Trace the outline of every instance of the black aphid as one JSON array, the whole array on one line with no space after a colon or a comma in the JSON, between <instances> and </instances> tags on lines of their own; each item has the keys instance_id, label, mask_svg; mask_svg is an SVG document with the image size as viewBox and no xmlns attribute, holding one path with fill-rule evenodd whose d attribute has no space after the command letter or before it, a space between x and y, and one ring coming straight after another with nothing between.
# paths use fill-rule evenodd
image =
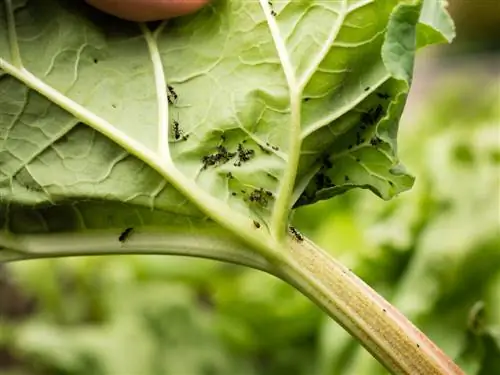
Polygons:
<instances>
[{"instance_id":1,"label":"black aphid","mask_svg":"<svg viewBox=\"0 0 500 375\"><path fill-rule=\"evenodd\" d=\"M348 182L350 180L348 176L346 174L344 177L345 182Z\"/></svg>"},{"instance_id":2,"label":"black aphid","mask_svg":"<svg viewBox=\"0 0 500 375\"><path fill-rule=\"evenodd\" d=\"M229 179L233 179L234 178L231 172L228 172L226 175L227 178Z\"/></svg>"},{"instance_id":3,"label":"black aphid","mask_svg":"<svg viewBox=\"0 0 500 375\"><path fill-rule=\"evenodd\" d=\"M279 147L277 146L271 146L271 148L275 151L279 151Z\"/></svg>"},{"instance_id":4,"label":"black aphid","mask_svg":"<svg viewBox=\"0 0 500 375\"><path fill-rule=\"evenodd\" d=\"M369 86L365 88L364 91L367 91L371 88Z\"/></svg>"},{"instance_id":5,"label":"black aphid","mask_svg":"<svg viewBox=\"0 0 500 375\"><path fill-rule=\"evenodd\" d=\"M357 161L355 162L359 162L362 161L358 158L354 159Z\"/></svg>"},{"instance_id":6,"label":"black aphid","mask_svg":"<svg viewBox=\"0 0 500 375\"><path fill-rule=\"evenodd\" d=\"M127 228L122 232L118 238L119 241L123 243L129 238L134 228L130 227L128 228Z\"/></svg>"},{"instance_id":7,"label":"black aphid","mask_svg":"<svg viewBox=\"0 0 500 375\"><path fill-rule=\"evenodd\" d=\"M232 192L231 194L232 196L236 196L238 194L236 192Z\"/></svg>"},{"instance_id":8,"label":"black aphid","mask_svg":"<svg viewBox=\"0 0 500 375\"><path fill-rule=\"evenodd\" d=\"M302 242L304 239L301 233L297 231L297 229L292 226L289 227L290 231L294 237L297 242Z\"/></svg>"},{"instance_id":9,"label":"black aphid","mask_svg":"<svg viewBox=\"0 0 500 375\"><path fill-rule=\"evenodd\" d=\"M378 93L376 94L379 98L384 99L386 100L390 98L390 95L386 93Z\"/></svg>"},{"instance_id":10,"label":"black aphid","mask_svg":"<svg viewBox=\"0 0 500 375\"><path fill-rule=\"evenodd\" d=\"M348 149L352 149L352 147L354 146L350 145L349 144Z\"/></svg>"},{"instance_id":11,"label":"black aphid","mask_svg":"<svg viewBox=\"0 0 500 375\"><path fill-rule=\"evenodd\" d=\"M178 96L174 89L171 85L167 85L167 95L168 101L170 104L174 104L177 102L178 98Z\"/></svg>"},{"instance_id":12,"label":"black aphid","mask_svg":"<svg viewBox=\"0 0 500 375\"><path fill-rule=\"evenodd\" d=\"M270 151L264 147L260 145L259 146L259 147L264 153L269 154L272 152Z\"/></svg>"},{"instance_id":13,"label":"black aphid","mask_svg":"<svg viewBox=\"0 0 500 375\"><path fill-rule=\"evenodd\" d=\"M261 224L258 222L254 220L253 219L253 223L254 225L257 229L261 227Z\"/></svg>"}]
</instances>

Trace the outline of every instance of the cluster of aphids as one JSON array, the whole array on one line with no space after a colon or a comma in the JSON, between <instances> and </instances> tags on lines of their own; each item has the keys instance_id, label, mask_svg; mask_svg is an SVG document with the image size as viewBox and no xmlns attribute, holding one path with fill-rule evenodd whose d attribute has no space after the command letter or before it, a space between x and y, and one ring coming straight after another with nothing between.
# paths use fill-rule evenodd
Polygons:
<instances>
[{"instance_id":1,"label":"cluster of aphids","mask_svg":"<svg viewBox=\"0 0 500 375\"><path fill-rule=\"evenodd\" d=\"M376 107L372 108L366 112L361 115L361 122L360 129L361 131L356 133L356 141L355 145L358 146L365 143L366 139L362 137L362 131L366 130L368 127L373 125L377 123L383 115L384 109L382 105L378 104ZM379 145L382 141L376 136L370 140L370 144L373 146ZM385 93L375 93L380 99L386 100L390 98L390 95ZM348 145L348 149L352 149L354 145ZM368 91L371 87L367 87L364 91Z\"/></svg>"},{"instance_id":2,"label":"cluster of aphids","mask_svg":"<svg viewBox=\"0 0 500 375\"><path fill-rule=\"evenodd\" d=\"M202 157L203 169L205 169L210 166L222 165L228 162L237 156L237 160L234 162L234 166L239 167L244 163L252 159L255 155L255 150L245 148L241 143L238 144L236 152L231 152L227 150L227 148L222 145L217 146L215 153L207 155ZM225 138L226 137L222 136L221 138L224 142Z\"/></svg>"},{"instance_id":3,"label":"cluster of aphids","mask_svg":"<svg viewBox=\"0 0 500 375\"><path fill-rule=\"evenodd\" d=\"M246 149L240 142L237 147L237 152L238 160L233 165L239 167L243 163L248 161L255 156L255 151L251 149Z\"/></svg>"},{"instance_id":4,"label":"cluster of aphids","mask_svg":"<svg viewBox=\"0 0 500 375\"><path fill-rule=\"evenodd\" d=\"M276 18L277 14L274 9L274 7L272 1L268 1L268 4L271 10L271 14L274 18L275 16Z\"/></svg>"},{"instance_id":5,"label":"cluster of aphids","mask_svg":"<svg viewBox=\"0 0 500 375\"><path fill-rule=\"evenodd\" d=\"M326 174L333 166L332 162L329 160L327 156L326 156L321 159L322 163L322 165L320 169L316 175L315 176L315 180L316 188L319 190L327 188L331 188L336 186L332 181L330 177Z\"/></svg>"},{"instance_id":6,"label":"cluster of aphids","mask_svg":"<svg viewBox=\"0 0 500 375\"><path fill-rule=\"evenodd\" d=\"M215 148L218 150L214 153L202 157L203 169L205 169L209 166L212 166L224 164L236 156L236 152L229 152L224 146L220 145Z\"/></svg>"},{"instance_id":7,"label":"cluster of aphids","mask_svg":"<svg viewBox=\"0 0 500 375\"><path fill-rule=\"evenodd\" d=\"M260 189L256 189L251 192L248 198L250 202L259 204L260 205L264 207L267 207L269 200L269 199L273 197L273 193L270 191L266 190L262 188L258 188Z\"/></svg>"}]
</instances>

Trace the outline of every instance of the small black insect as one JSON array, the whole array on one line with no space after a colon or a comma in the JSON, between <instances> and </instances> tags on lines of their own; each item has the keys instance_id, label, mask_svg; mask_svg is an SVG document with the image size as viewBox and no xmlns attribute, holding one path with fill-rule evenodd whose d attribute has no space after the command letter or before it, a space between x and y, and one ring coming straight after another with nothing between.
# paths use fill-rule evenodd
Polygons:
<instances>
[{"instance_id":1,"label":"small black insect","mask_svg":"<svg viewBox=\"0 0 500 375\"><path fill-rule=\"evenodd\" d=\"M134 228L130 227L128 228L127 228L120 234L119 239L118 237L119 242L124 243L130 236Z\"/></svg>"},{"instance_id":2,"label":"small black insect","mask_svg":"<svg viewBox=\"0 0 500 375\"><path fill-rule=\"evenodd\" d=\"M189 137L189 135L184 135L182 130L178 121L174 120L173 119L172 127L174 135L175 140L187 140Z\"/></svg>"},{"instance_id":3,"label":"small black insect","mask_svg":"<svg viewBox=\"0 0 500 375\"><path fill-rule=\"evenodd\" d=\"M350 180L348 176L346 174L344 177L345 182L348 182Z\"/></svg>"},{"instance_id":4,"label":"small black insect","mask_svg":"<svg viewBox=\"0 0 500 375\"><path fill-rule=\"evenodd\" d=\"M233 179L234 177L231 172L228 172L226 175L227 178L229 179Z\"/></svg>"},{"instance_id":5,"label":"small black insect","mask_svg":"<svg viewBox=\"0 0 500 375\"><path fill-rule=\"evenodd\" d=\"M274 10L273 6L272 1L268 1L268 3L271 9L271 15L275 17L277 14Z\"/></svg>"},{"instance_id":6,"label":"small black insect","mask_svg":"<svg viewBox=\"0 0 500 375\"><path fill-rule=\"evenodd\" d=\"M253 223L254 225L257 229L261 227L261 224L258 222L254 220L253 219Z\"/></svg>"},{"instance_id":7,"label":"small black insect","mask_svg":"<svg viewBox=\"0 0 500 375\"><path fill-rule=\"evenodd\" d=\"M177 100L178 100L178 96L174 89L171 85L167 85L167 98L169 103L172 104L176 104Z\"/></svg>"},{"instance_id":8,"label":"small black insect","mask_svg":"<svg viewBox=\"0 0 500 375\"><path fill-rule=\"evenodd\" d=\"M266 154L271 154L271 151L264 147L260 145L259 144L259 148Z\"/></svg>"},{"instance_id":9,"label":"small black insect","mask_svg":"<svg viewBox=\"0 0 500 375\"><path fill-rule=\"evenodd\" d=\"M386 100L390 98L390 95L386 93L378 93L376 94L379 98L384 99Z\"/></svg>"},{"instance_id":10,"label":"small black insect","mask_svg":"<svg viewBox=\"0 0 500 375\"><path fill-rule=\"evenodd\" d=\"M279 147L277 146L271 146L271 148L275 151L279 151Z\"/></svg>"},{"instance_id":11,"label":"small black insect","mask_svg":"<svg viewBox=\"0 0 500 375\"><path fill-rule=\"evenodd\" d=\"M311 98L309 97L307 97L303 99L304 102L308 102Z\"/></svg>"},{"instance_id":12,"label":"small black insect","mask_svg":"<svg viewBox=\"0 0 500 375\"><path fill-rule=\"evenodd\" d=\"M358 158L354 159L357 161L355 162L359 162L362 161Z\"/></svg>"},{"instance_id":13,"label":"small black insect","mask_svg":"<svg viewBox=\"0 0 500 375\"><path fill-rule=\"evenodd\" d=\"M236 192L232 192L231 194L232 196L236 196L238 194Z\"/></svg>"},{"instance_id":14,"label":"small black insect","mask_svg":"<svg viewBox=\"0 0 500 375\"><path fill-rule=\"evenodd\" d=\"M349 144L348 149L352 149L352 147L354 146L350 145Z\"/></svg>"},{"instance_id":15,"label":"small black insect","mask_svg":"<svg viewBox=\"0 0 500 375\"><path fill-rule=\"evenodd\" d=\"M369 86L365 88L364 91L366 91L370 90L370 87Z\"/></svg>"},{"instance_id":16,"label":"small black insect","mask_svg":"<svg viewBox=\"0 0 500 375\"><path fill-rule=\"evenodd\" d=\"M290 231L296 240L298 242L302 242L304 239L301 233L297 231L297 229L292 226L289 227Z\"/></svg>"}]
</instances>

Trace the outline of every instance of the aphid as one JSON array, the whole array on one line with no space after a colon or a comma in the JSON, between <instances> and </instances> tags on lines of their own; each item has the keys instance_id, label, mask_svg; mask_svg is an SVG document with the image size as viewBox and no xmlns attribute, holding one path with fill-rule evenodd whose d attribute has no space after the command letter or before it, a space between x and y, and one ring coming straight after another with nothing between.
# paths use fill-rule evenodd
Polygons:
<instances>
[{"instance_id":1,"label":"aphid","mask_svg":"<svg viewBox=\"0 0 500 375\"><path fill-rule=\"evenodd\" d=\"M227 178L229 179L233 179L234 178L231 172L228 172L226 175Z\"/></svg>"},{"instance_id":2,"label":"aphid","mask_svg":"<svg viewBox=\"0 0 500 375\"><path fill-rule=\"evenodd\" d=\"M134 228L130 227L128 228L127 228L122 232L118 238L119 242L124 243L130 236Z\"/></svg>"},{"instance_id":3,"label":"aphid","mask_svg":"<svg viewBox=\"0 0 500 375\"><path fill-rule=\"evenodd\" d=\"M345 182L348 182L350 180L348 176L346 174L344 177Z\"/></svg>"},{"instance_id":4,"label":"aphid","mask_svg":"<svg viewBox=\"0 0 500 375\"><path fill-rule=\"evenodd\" d=\"M359 162L362 161L358 158L354 159L357 161L355 162Z\"/></svg>"},{"instance_id":5,"label":"aphid","mask_svg":"<svg viewBox=\"0 0 500 375\"><path fill-rule=\"evenodd\" d=\"M271 146L271 148L275 151L279 151L279 147L277 146Z\"/></svg>"},{"instance_id":6,"label":"aphid","mask_svg":"<svg viewBox=\"0 0 500 375\"><path fill-rule=\"evenodd\" d=\"M272 16L276 16L278 14L274 11L272 1L268 1L268 3L271 9L271 14Z\"/></svg>"},{"instance_id":7,"label":"aphid","mask_svg":"<svg viewBox=\"0 0 500 375\"><path fill-rule=\"evenodd\" d=\"M269 154L271 153L269 150L264 147L260 145L259 146L260 148L264 153Z\"/></svg>"},{"instance_id":8,"label":"aphid","mask_svg":"<svg viewBox=\"0 0 500 375\"><path fill-rule=\"evenodd\" d=\"M238 194L236 192L232 192L231 194L232 196L236 196Z\"/></svg>"},{"instance_id":9,"label":"aphid","mask_svg":"<svg viewBox=\"0 0 500 375\"><path fill-rule=\"evenodd\" d=\"M309 97L307 97L303 99L304 102L308 102L311 98Z\"/></svg>"},{"instance_id":10,"label":"aphid","mask_svg":"<svg viewBox=\"0 0 500 375\"><path fill-rule=\"evenodd\" d=\"M349 144L348 149L352 149L352 147L354 146L350 145Z\"/></svg>"},{"instance_id":11,"label":"aphid","mask_svg":"<svg viewBox=\"0 0 500 375\"><path fill-rule=\"evenodd\" d=\"M175 140L181 140L181 139L185 141L186 140L189 138L189 135L184 135L182 130L178 121L174 120L173 119L172 127L174 135Z\"/></svg>"},{"instance_id":12,"label":"aphid","mask_svg":"<svg viewBox=\"0 0 500 375\"><path fill-rule=\"evenodd\" d=\"M364 91L367 91L371 88L369 86L365 88Z\"/></svg>"},{"instance_id":13,"label":"aphid","mask_svg":"<svg viewBox=\"0 0 500 375\"><path fill-rule=\"evenodd\" d=\"M171 85L167 85L167 98L169 103L172 104L176 104L177 100L178 100L178 96L174 89Z\"/></svg>"},{"instance_id":14,"label":"aphid","mask_svg":"<svg viewBox=\"0 0 500 375\"><path fill-rule=\"evenodd\" d=\"M386 100L390 98L390 95L386 93L377 93L376 95L380 98L384 99Z\"/></svg>"},{"instance_id":15,"label":"aphid","mask_svg":"<svg viewBox=\"0 0 500 375\"><path fill-rule=\"evenodd\" d=\"M254 226L258 229L261 227L261 224L258 222L254 220L253 221Z\"/></svg>"},{"instance_id":16,"label":"aphid","mask_svg":"<svg viewBox=\"0 0 500 375\"><path fill-rule=\"evenodd\" d=\"M298 242L302 242L304 239L300 232L299 232L292 226L289 227L290 231L296 240Z\"/></svg>"}]
</instances>

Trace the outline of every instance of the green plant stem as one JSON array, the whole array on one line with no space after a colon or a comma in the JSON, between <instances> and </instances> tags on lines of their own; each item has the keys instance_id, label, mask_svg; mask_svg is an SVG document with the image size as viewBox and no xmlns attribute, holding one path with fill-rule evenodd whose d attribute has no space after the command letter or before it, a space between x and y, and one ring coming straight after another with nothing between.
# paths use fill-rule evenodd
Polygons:
<instances>
[{"instance_id":1,"label":"green plant stem","mask_svg":"<svg viewBox=\"0 0 500 375\"><path fill-rule=\"evenodd\" d=\"M393 374L421 375L464 375L463 371L443 352L397 310L347 268L310 242L305 240L300 243L292 240L287 258L278 267L277 276L294 286L318 305L351 334L382 364Z\"/></svg>"},{"instance_id":2,"label":"green plant stem","mask_svg":"<svg viewBox=\"0 0 500 375\"><path fill-rule=\"evenodd\" d=\"M237 239L225 236L215 230L214 233L189 234L189 239L183 233L134 233L126 243L117 245L116 235L102 233L90 234L82 234L79 240L77 235L8 235L0 232L0 260L38 259L52 257L115 254L152 254L181 255L219 260L251 267L271 274L291 284L312 300L350 333L393 374L421 375L460 375L464 374L444 353L398 311L348 269L322 250L307 240L300 242L290 239L288 243L289 247L283 250L283 257L267 260L253 251Z\"/></svg>"}]
</instances>

